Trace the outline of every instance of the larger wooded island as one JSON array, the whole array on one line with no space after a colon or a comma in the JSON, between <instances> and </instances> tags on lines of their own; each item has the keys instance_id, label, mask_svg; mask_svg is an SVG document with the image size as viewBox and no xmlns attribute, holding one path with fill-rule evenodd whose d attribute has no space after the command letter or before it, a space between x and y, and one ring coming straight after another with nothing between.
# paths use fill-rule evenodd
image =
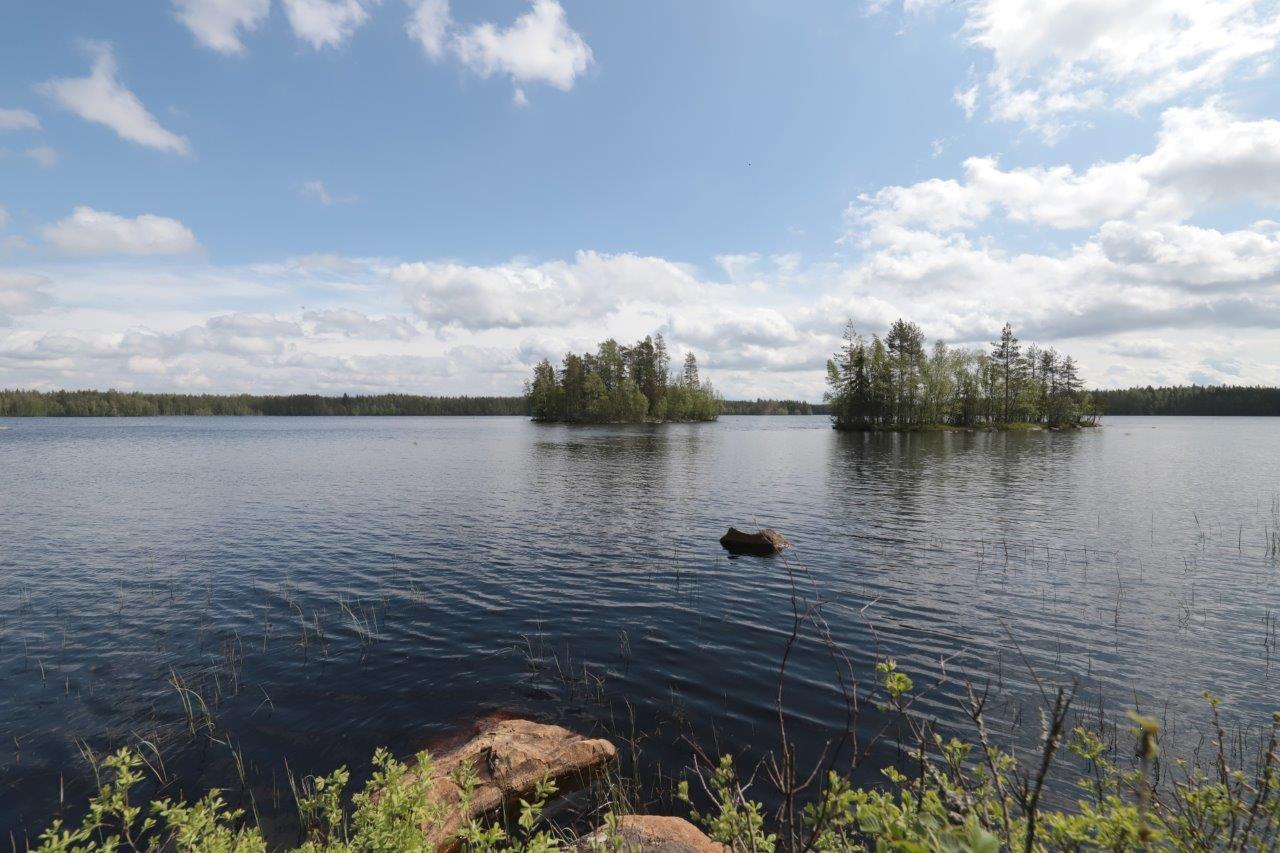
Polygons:
<instances>
[{"instance_id":1,"label":"larger wooded island","mask_svg":"<svg viewBox=\"0 0 1280 853\"><path fill-rule=\"evenodd\" d=\"M1084 389L1073 357L1031 345L1023 349L1008 323L990 351L949 347L939 339L927 352L924 334L916 324L900 319L894 322L883 339L874 334L869 340L848 324L841 349L828 362L828 401L836 430L913 430L937 428L969 428L1014 429L1032 427L1071 428L1096 424L1096 414L1091 397Z\"/></svg>"}]
</instances>

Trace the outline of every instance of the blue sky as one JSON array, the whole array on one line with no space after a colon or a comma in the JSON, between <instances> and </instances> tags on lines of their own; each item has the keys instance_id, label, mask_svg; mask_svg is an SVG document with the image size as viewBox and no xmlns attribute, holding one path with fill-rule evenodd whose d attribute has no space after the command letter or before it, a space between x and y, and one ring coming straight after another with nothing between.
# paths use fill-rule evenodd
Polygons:
<instances>
[{"instance_id":1,"label":"blue sky","mask_svg":"<svg viewBox=\"0 0 1280 853\"><path fill-rule=\"evenodd\" d=\"M768 3L380 0L210 0L109 4L86 2L10 5L0 16L8 38L0 75L0 386L140 388L146 390L516 392L533 361L611 335L626 339L661 329L677 350L692 349L726 394L820 397L823 362L847 318L873 333L901 314L954 344L981 344L1010 319L1025 337L1075 354L1097 386L1163 382L1280 382L1280 214L1280 127L1273 67L1280 27L1276 4L1235 0L994 0Z\"/></svg>"}]
</instances>

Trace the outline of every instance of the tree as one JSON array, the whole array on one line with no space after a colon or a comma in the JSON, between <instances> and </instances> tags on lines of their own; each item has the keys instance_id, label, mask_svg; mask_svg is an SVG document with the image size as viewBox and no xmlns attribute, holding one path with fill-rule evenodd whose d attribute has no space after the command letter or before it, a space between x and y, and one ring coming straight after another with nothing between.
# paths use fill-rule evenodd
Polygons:
<instances>
[{"instance_id":1,"label":"tree","mask_svg":"<svg viewBox=\"0 0 1280 853\"><path fill-rule=\"evenodd\" d=\"M692 350L686 353L683 370L683 380L686 385L692 388L696 388L700 385L699 374L696 356Z\"/></svg>"},{"instance_id":2,"label":"tree","mask_svg":"<svg viewBox=\"0 0 1280 853\"><path fill-rule=\"evenodd\" d=\"M1010 422L1011 406L1021 368L1019 340L1013 335L1011 324L1006 323L1002 330L1000 340L992 343L991 357L997 366L1003 389L1003 422Z\"/></svg>"},{"instance_id":3,"label":"tree","mask_svg":"<svg viewBox=\"0 0 1280 853\"><path fill-rule=\"evenodd\" d=\"M529 398L531 414L534 420L554 420L559 408L559 389L556 382L555 371L549 360L544 358L536 367L533 380L526 384L526 394Z\"/></svg>"}]
</instances>

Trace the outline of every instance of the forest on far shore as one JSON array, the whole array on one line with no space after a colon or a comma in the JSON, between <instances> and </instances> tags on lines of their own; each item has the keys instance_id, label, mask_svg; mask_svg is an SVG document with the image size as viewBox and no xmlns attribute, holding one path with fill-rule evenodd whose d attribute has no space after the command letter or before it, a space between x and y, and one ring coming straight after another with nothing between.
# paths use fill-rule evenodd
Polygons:
<instances>
[{"instance_id":1,"label":"forest on far shore","mask_svg":"<svg viewBox=\"0 0 1280 853\"><path fill-rule=\"evenodd\" d=\"M524 396L432 396L399 394L323 396L319 395L236 395L184 394L86 390L46 391L0 389L0 417L138 417L161 416L529 416L529 400ZM757 398L753 400L722 400L723 413L737 415L798 415L825 414L827 406L800 401Z\"/></svg>"},{"instance_id":2,"label":"forest on far shore","mask_svg":"<svg viewBox=\"0 0 1280 853\"><path fill-rule=\"evenodd\" d=\"M1210 385L1164 387L1136 387L1092 392L1095 403L1102 413L1113 415L1179 415L1202 416L1280 416L1280 388L1260 386Z\"/></svg>"},{"instance_id":3,"label":"forest on far shore","mask_svg":"<svg viewBox=\"0 0 1280 853\"><path fill-rule=\"evenodd\" d=\"M525 396L431 396L404 394L322 396L318 395L237 395L181 394L86 390L42 391L0 389L0 417L136 417L159 416L529 416L529 402ZM1257 386L1193 386L1143 387L1089 392L1098 415L1280 416L1280 388ZM754 400L722 400L723 415L826 415L831 409L826 403L758 398Z\"/></svg>"}]
</instances>

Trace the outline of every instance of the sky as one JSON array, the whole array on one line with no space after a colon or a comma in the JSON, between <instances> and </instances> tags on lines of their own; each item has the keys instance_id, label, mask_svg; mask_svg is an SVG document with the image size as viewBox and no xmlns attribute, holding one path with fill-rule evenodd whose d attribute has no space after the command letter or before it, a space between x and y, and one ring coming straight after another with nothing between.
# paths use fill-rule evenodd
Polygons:
<instances>
[{"instance_id":1,"label":"sky","mask_svg":"<svg viewBox=\"0 0 1280 853\"><path fill-rule=\"evenodd\" d=\"M847 322L868 336L902 316L948 344L985 347L1009 321L1021 339L1072 354L1093 387L1191 383L1280 384L1280 3L1257 0L644 0L454 0L67 0L57 3L6 3L0 15L0 387L275 393L517 394L536 361L661 331L677 358L689 350L725 396L822 399L825 362Z\"/></svg>"}]
</instances>

